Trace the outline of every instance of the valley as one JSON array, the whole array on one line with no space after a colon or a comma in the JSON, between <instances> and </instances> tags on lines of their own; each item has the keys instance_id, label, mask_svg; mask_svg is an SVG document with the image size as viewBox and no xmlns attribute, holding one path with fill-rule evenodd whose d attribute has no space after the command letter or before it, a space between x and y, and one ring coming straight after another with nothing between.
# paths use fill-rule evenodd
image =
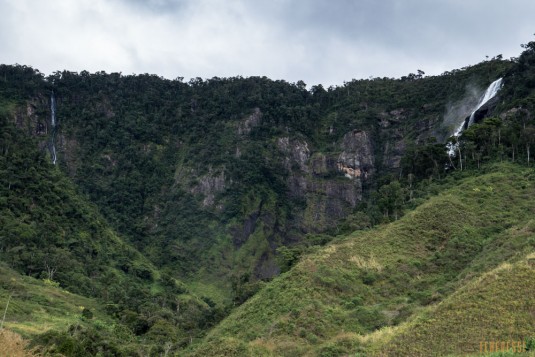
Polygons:
<instances>
[{"instance_id":1,"label":"valley","mask_svg":"<svg viewBox=\"0 0 535 357\"><path fill-rule=\"evenodd\" d=\"M520 57L504 61L500 56L437 76L410 74L398 79L380 77L346 82L341 86L327 88L260 77L201 78L168 80L157 75L59 71L47 76L28 66L0 64L0 308L5 309L4 328L21 336L35 353L71 356L115 355L244 356L376 356L479 355L482 343L493 341L524 341L527 356L535 350L535 221L535 176L532 149L535 145L535 42L529 42Z\"/></svg>"}]
</instances>

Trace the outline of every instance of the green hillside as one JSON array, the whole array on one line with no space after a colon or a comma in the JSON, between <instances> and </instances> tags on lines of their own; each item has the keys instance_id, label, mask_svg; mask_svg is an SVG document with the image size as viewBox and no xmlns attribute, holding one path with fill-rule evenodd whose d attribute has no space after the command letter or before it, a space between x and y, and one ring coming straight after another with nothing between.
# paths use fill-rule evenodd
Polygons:
<instances>
[{"instance_id":1,"label":"green hillside","mask_svg":"<svg viewBox=\"0 0 535 357\"><path fill-rule=\"evenodd\" d=\"M525 339L527 349L533 336L533 275L535 174L533 170L535 139L535 42L529 42L519 57L505 60L500 56L437 76L411 73L398 79L380 77L346 82L340 86L327 88L260 77L168 80L158 76L59 71L48 76L24 65L0 65L0 309L7 305L5 326L23 336L44 353L72 356L89 355L299 356L477 354L480 342ZM503 88L477 112L477 120L458 137L449 136L470 115L488 86L503 77ZM446 144L455 144L456 154L449 157Z\"/></svg>"},{"instance_id":2,"label":"green hillside","mask_svg":"<svg viewBox=\"0 0 535 357\"><path fill-rule=\"evenodd\" d=\"M399 220L386 226L350 235L305 258L290 271L275 280L240 307L214 329L192 355L222 355L235 351L234 355L246 355L250 352L289 356L313 354L327 356L370 351L380 351L403 355L434 353L468 352L478 348L480 339L529 338L535 331L534 319L529 315L533 307L533 270L526 265L526 255L535 249L533 227L535 171L512 165L496 165L489 169L490 173L451 181L448 188ZM505 288L508 279L491 284L484 283L502 263L512 268L509 276L513 285L520 284L519 290ZM457 303L471 301L480 301L469 309ZM464 321L472 321L472 325L458 324L456 310ZM493 315L503 310L503 319ZM403 324L412 319L423 322ZM495 317L487 322L483 316ZM378 328L385 333L377 337ZM501 298L505 299L500 306L496 304ZM447 335L440 329L450 329ZM487 289L480 292L478 286Z\"/></svg>"},{"instance_id":3,"label":"green hillside","mask_svg":"<svg viewBox=\"0 0 535 357\"><path fill-rule=\"evenodd\" d=\"M371 351L378 351L380 355L395 355L420 356L458 354L478 354L482 351L491 351L491 343L499 342L499 347L494 347L494 351L501 351L503 343L509 343L510 348L517 352L529 347L533 354L533 337L535 330L535 323L533 317L533 308L535 304L535 295L532 290L535 283L534 263L535 253L515 259L511 263L505 263L468 283L441 303L425 311L413 320L392 331L390 336L376 342ZM532 220L527 226L516 230L515 234L520 234L526 239L534 239L535 231Z\"/></svg>"},{"instance_id":4,"label":"green hillside","mask_svg":"<svg viewBox=\"0 0 535 357\"><path fill-rule=\"evenodd\" d=\"M96 300L71 293L50 281L44 281L21 275L3 265L0 269L0 299L3 313L7 303L9 300L4 327L16 332L27 338L31 338L51 330L56 331L67 331L70 327L82 333L92 330L96 336L101 335L121 333L121 326L104 311L104 306ZM129 340L133 340L125 328L122 332Z\"/></svg>"},{"instance_id":5,"label":"green hillside","mask_svg":"<svg viewBox=\"0 0 535 357\"><path fill-rule=\"evenodd\" d=\"M14 122L37 139L42 147L50 140L50 95L55 95L58 126L56 135L58 166L98 208L111 227L158 266L176 272L174 277L194 282L203 280L217 290L212 299L243 301L251 294L228 289L242 283L251 285L252 291L259 280L269 280L282 269L277 262L277 247L307 242L309 233L334 233L347 216L366 206L370 194L389 173L398 171L406 148L413 144L423 144L432 137L444 138L454 123L442 123L445 109L478 99L466 88L473 87L481 91L496 78L504 75L514 64L510 61L495 59L473 66L432 77L410 76L399 79L383 78L351 81L340 87L323 88L320 84L307 90L304 84L270 80L266 77L194 79L186 83L179 79L169 81L154 75L122 75L118 73L58 72L46 78L32 68L3 66L0 70L0 91L10 103ZM431 167L426 163L410 163L418 176L443 175L439 168L447 159L442 152ZM350 180L346 179L338 164L362 174ZM381 215L369 211L371 222L382 221Z\"/></svg>"},{"instance_id":6,"label":"green hillside","mask_svg":"<svg viewBox=\"0 0 535 357\"><path fill-rule=\"evenodd\" d=\"M47 345L84 343L87 335L77 330L82 306L87 308L86 315L96 314L94 323L86 324L95 341L105 340L100 348L128 356L134 349L162 351L161 340L168 342L176 349L219 319L221 312L210 299L194 296L182 282L159 270L130 244L113 231L94 205L77 192L76 187L49 160L37 147L37 143L11 124L4 116L0 116L2 138L0 164L0 245L1 273L0 298L3 307L12 295L10 308L6 316L5 325L27 337L33 338ZM131 346L119 343L124 337L131 341ZM65 347L68 355L80 355ZM178 305L182 310L182 314L177 313Z\"/></svg>"}]
</instances>

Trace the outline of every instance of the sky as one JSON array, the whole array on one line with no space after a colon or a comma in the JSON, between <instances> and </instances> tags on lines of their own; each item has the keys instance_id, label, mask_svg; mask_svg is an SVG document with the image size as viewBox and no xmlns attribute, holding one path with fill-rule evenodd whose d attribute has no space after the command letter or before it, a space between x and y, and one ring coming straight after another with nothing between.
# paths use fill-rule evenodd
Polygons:
<instances>
[{"instance_id":1,"label":"sky","mask_svg":"<svg viewBox=\"0 0 535 357\"><path fill-rule=\"evenodd\" d=\"M171 79L183 76L186 81L194 77L266 76L273 79L282 79L292 83L302 80L309 86L320 84L325 86L342 85L345 81L373 77L399 77L422 70L428 75L435 75L477 63L501 53L504 58L517 57L522 51L520 45L535 40L535 1L531 0L47 0L0 0L0 63L28 65L48 75L58 70L120 72L125 75L147 73Z\"/></svg>"}]
</instances>

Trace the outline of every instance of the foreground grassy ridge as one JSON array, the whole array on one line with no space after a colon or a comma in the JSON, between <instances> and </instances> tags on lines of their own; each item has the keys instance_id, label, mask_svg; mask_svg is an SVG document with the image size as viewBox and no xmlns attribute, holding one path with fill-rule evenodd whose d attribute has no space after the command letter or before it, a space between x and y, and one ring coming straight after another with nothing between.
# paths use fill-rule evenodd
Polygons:
<instances>
[{"instance_id":1,"label":"foreground grassy ridge","mask_svg":"<svg viewBox=\"0 0 535 357\"><path fill-rule=\"evenodd\" d=\"M289 272L276 279L233 313L212 331L193 355L308 355L337 355L356 352L384 344L393 335L388 333L369 334L377 329L400 324L446 298L458 289L486 271L492 270L505 260L517 258L535 247L534 239L520 233L528 223L534 212L532 199L535 189L533 171L510 165L497 165L491 173L461 180L456 186L431 199L398 221L374 230L356 233L304 259Z\"/></svg>"},{"instance_id":2,"label":"foreground grassy ridge","mask_svg":"<svg viewBox=\"0 0 535 357\"><path fill-rule=\"evenodd\" d=\"M3 332L0 336L0 357L44 355L59 356L92 356L96 354L119 356L143 355L149 353L153 347L148 344L142 346L139 339L123 321L113 317L105 310L112 305L105 305L97 299L77 295L59 287L57 283L49 280L40 280L20 274L0 263L0 308L3 316L8 299L9 301Z\"/></svg>"},{"instance_id":3,"label":"foreground grassy ridge","mask_svg":"<svg viewBox=\"0 0 535 357\"><path fill-rule=\"evenodd\" d=\"M5 307L10 295L11 297L4 326L15 332L19 333L26 338L50 330L63 330L74 324L78 325L97 324L105 328L113 326L112 320L102 311L102 306L95 300L71 293L44 281L21 275L10 269L0 265L0 307L3 315ZM82 318L83 310L90 310L93 316L91 319Z\"/></svg>"},{"instance_id":4,"label":"foreground grassy ridge","mask_svg":"<svg viewBox=\"0 0 535 357\"><path fill-rule=\"evenodd\" d=\"M399 328L389 342L378 349L378 355L393 356L421 356L476 353L480 351L480 341L523 341L535 335L535 252L514 263L503 263L497 268L485 274L464 286L443 302L422 314L406 325ZM531 232L533 238L535 232Z\"/></svg>"}]
</instances>

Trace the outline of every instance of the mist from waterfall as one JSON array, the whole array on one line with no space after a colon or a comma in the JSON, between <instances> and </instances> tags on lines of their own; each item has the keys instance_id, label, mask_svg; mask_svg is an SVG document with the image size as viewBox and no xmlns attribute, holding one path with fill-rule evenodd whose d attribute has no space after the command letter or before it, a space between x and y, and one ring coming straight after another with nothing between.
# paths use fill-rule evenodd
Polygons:
<instances>
[{"instance_id":1,"label":"mist from waterfall","mask_svg":"<svg viewBox=\"0 0 535 357\"><path fill-rule=\"evenodd\" d=\"M503 85L503 78L499 78L490 84L489 86L479 100L476 106L472 111L467 123L464 118L455 131L452 136L459 137L463 130L471 126L474 122L475 115L478 110L491 99L494 98ZM448 154L453 157L458 144L448 143Z\"/></svg>"},{"instance_id":2,"label":"mist from waterfall","mask_svg":"<svg viewBox=\"0 0 535 357\"><path fill-rule=\"evenodd\" d=\"M468 127L472 125L474 121L474 117L476 112L486 103L491 99L494 98L497 93L501 88L502 86L503 78L500 78L495 81L491 83L480 100L476 108L471 114L468 124Z\"/></svg>"}]
</instances>

